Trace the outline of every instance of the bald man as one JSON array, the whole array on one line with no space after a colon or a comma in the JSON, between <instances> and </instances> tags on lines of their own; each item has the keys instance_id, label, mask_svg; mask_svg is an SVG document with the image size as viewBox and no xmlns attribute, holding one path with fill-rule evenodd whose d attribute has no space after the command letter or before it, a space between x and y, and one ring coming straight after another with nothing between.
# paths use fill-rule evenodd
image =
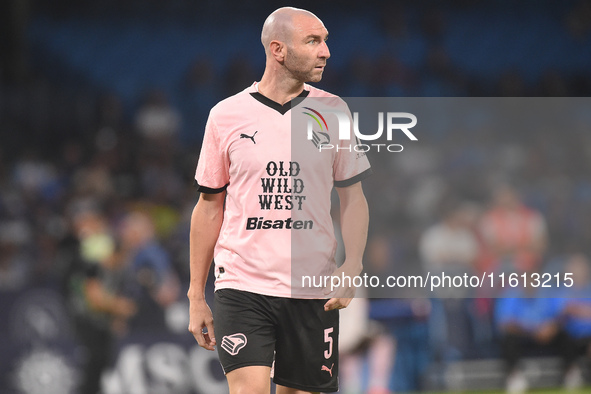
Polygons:
<instances>
[{"instance_id":1,"label":"bald man","mask_svg":"<svg viewBox=\"0 0 591 394\"><path fill-rule=\"evenodd\" d=\"M336 99L334 95L306 84L320 81L330 54L326 42L328 31L316 15L304 10L286 7L276 10L265 21L261 36L266 56L266 66L262 79L239 93L218 103L210 112L194 181L201 194L192 214L190 244L191 285L188 294L190 302L190 330L202 348L212 350L216 347L232 393L269 394L271 373L279 394L338 391L338 355L339 309L346 307L351 300L339 294L327 300L316 291L294 295L292 284L292 252L303 253L305 260L329 273L344 272L355 275L361 272L368 225L368 209L360 181L371 172L366 156L344 149L310 155L309 159L296 162L291 151L292 109L304 107L307 97ZM334 257L336 243L330 213L330 194L334 184L341 202L341 219L346 261L337 269ZM205 299L205 284L212 260L215 260L215 323ZM296 173L301 185L319 185L312 199L309 191L290 189ZM296 211L310 220L300 221L291 216ZM316 150L312 141L305 141L307 149ZM284 187L275 189L274 184L284 179ZM296 233L305 241L294 243ZM279 178L280 173L293 179Z\"/></svg>"}]
</instances>

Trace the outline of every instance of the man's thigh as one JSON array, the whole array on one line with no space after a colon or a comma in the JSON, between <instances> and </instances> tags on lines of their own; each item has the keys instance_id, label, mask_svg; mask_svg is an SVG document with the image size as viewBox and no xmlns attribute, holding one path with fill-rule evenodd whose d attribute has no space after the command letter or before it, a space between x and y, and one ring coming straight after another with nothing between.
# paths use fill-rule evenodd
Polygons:
<instances>
[{"instance_id":1,"label":"man's thigh","mask_svg":"<svg viewBox=\"0 0 591 394\"><path fill-rule=\"evenodd\" d=\"M261 394L270 394L270 367L262 366L245 366L233 370L226 375L230 391L230 394L240 393Z\"/></svg>"},{"instance_id":2,"label":"man's thigh","mask_svg":"<svg viewBox=\"0 0 591 394\"><path fill-rule=\"evenodd\" d=\"M220 362L226 374L239 368L251 366L262 366L271 368L273 362L275 346L275 330L274 323L270 316L270 307L263 296L256 294L230 289L222 289L215 292L214 311L214 325L217 342L217 349Z\"/></svg>"}]
</instances>

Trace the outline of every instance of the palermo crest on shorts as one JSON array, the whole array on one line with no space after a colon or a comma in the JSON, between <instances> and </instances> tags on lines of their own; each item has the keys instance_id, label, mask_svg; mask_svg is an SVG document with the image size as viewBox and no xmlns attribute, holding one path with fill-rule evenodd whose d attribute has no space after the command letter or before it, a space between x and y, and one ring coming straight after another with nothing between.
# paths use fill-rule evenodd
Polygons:
<instances>
[{"instance_id":1,"label":"palermo crest on shorts","mask_svg":"<svg viewBox=\"0 0 591 394\"><path fill-rule=\"evenodd\" d=\"M245 347L247 343L247 339L245 335L241 333L231 334L233 335L223 336L221 343L221 347L232 356L236 355L241 349Z\"/></svg>"}]
</instances>

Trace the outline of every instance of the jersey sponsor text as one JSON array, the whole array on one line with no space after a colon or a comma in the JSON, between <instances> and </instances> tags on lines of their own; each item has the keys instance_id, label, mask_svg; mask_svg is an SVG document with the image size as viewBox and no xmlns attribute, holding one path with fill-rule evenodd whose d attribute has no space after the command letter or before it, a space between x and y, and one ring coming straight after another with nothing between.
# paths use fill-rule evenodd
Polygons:
<instances>
[{"instance_id":1,"label":"jersey sponsor text","mask_svg":"<svg viewBox=\"0 0 591 394\"><path fill-rule=\"evenodd\" d=\"M282 229L308 230L313 228L313 220L292 220L292 218L288 218L284 220L266 220L262 217L250 217L247 219L246 230L252 230L271 229L275 230Z\"/></svg>"}]
</instances>

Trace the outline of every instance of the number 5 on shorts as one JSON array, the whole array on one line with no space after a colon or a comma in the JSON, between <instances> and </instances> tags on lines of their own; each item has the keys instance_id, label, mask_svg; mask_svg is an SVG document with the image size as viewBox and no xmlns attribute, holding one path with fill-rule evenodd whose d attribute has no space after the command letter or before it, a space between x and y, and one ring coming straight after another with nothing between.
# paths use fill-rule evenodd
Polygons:
<instances>
[{"instance_id":1,"label":"number 5 on shorts","mask_svg":"<svg viewBox=\"0 0 591 394\"><path fill-rule=\"evenodd\" d=\"M329 344L328 345L328 349L324 351L324 355L325 359L329 359L332 355L333 345L333 339L330 335L334 330L333 326L324 330L324 342Z\"/></svg>"}]
</instances>

